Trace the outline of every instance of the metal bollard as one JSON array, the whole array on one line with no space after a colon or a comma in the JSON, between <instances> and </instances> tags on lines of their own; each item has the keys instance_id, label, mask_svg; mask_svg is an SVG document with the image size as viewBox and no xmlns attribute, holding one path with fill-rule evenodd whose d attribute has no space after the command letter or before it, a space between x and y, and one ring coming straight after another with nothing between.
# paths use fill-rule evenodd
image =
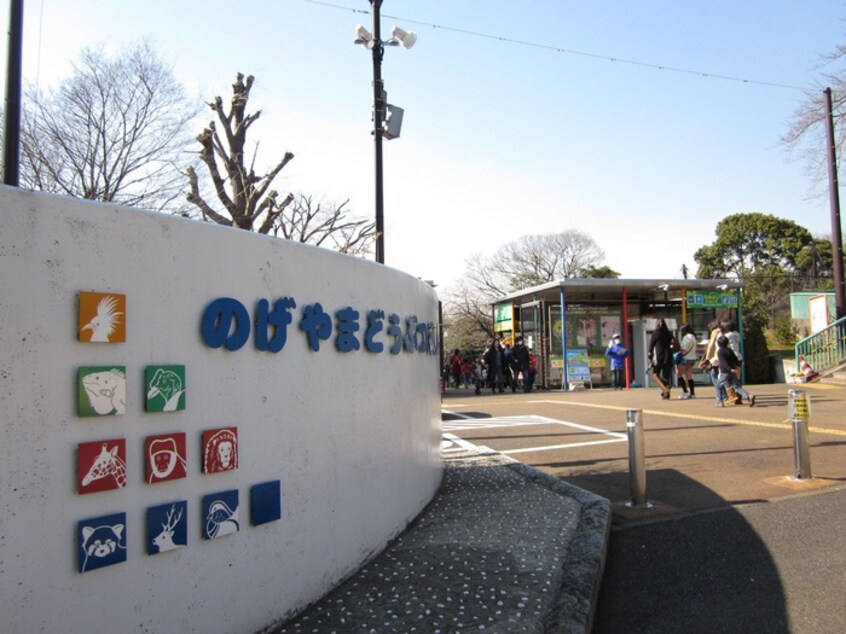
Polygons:
<instances>
[{"instance_id":1,"label":"metal bollard","mask_svg":"<svg viewBox=\"0 0 846 634\"><path fill-rule=\"evenodd\" d=\"M626 505L633 508L647 508L653 506L648 502L644 449L644 441L642 419L642 410L633 410L627 410L627 428L629 459L629 473L631 501Z\"/></svg>"},{"instance_id":2,"label":"metal bollard","mask_svg":"<svg viewBox=\"0 0 846 634\"><path fill-rule=\"evenodd\" d=\"M808 436L808 430L810 414L810 398L806 393L800 390L790 389L788 393L788 402L789 418L793 427L795 470L794 479L812 479L810 451Z\"/></svg>"}]
</instances>

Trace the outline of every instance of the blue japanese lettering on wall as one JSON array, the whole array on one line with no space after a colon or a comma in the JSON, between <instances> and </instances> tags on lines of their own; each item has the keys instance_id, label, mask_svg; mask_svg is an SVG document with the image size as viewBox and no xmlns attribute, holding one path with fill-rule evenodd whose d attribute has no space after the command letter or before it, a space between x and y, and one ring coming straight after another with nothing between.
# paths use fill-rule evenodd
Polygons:
<instances>
[{"instance_id":1,"label":"blue japanese lettering on wall","mask_svg":"<svg viewBox=\"0 0 846 634\"><path fill-rule=\"evenodd\" d=\"M218 348L222 346L231 351L240 349L248 341L250 330L249 314L243 304L234 299L226 297L214 300L204 311L202 319L202 336L207 345L214 348ZM231 333L234 321L234 332Z\"/></svg>"},{"instance_id":2,"label":"blue japanese lettering on wall","mask_svg":"<svg viewBox=\"0 0 846 634\"><path fill-rule=\"evenodd\" d=\"M294 298L284 297L275 301L273 311L269 310L270 302L264 298L257 302L255 320L255 344L257 349L262 351L279 352L284 348L287 340L287 327L291 324L293 319L289 309L297 307ZM272 330L272 334L268 334Z\"/></svg>"},{"instance_id":3,"label":"blue japanese lettering on wall","mask_svg":"<svg viewBox=\"0 0 846 634\"><path fill-rule=\"evenodd\" d=\"M400 326L400 318L396 313L392 313L388 318L390 325L387 331L388 335L393 338L393 342L390 347L389 350L392 355L398 354L402 350L404 334Z\"/></svg>"},{"instance_id":4,"label":"blue japanese lettering on wall","mask_svg":"<svg viewBox=\"0 0 846 634\"><path fill-rule=\"evenodd\" d=\"M383 320L385 319L385 314L384 310L379 309L375 310L370 310L368 314L368 326L365 335L365 349L370 352L379 353L383 351L384 347L383 343L374 339L376 335L384 330Z\"/></svg>"},{"instance_id":5,"label":"blue japanese lettering on wall","mask_svg":"<svg viewBox=\"0 0 846 634\"><path fill-rule=\"evenodd\" d=\"M354 334L360 329L358 321L360 313L349 306L336 312L336 326L338 333L336 340L336 348L341 352L348 352L355 351L360 349L360 343Z\"/></svg>"},{"instance_id":6,"label":"blue japanese lettering on wall","mask_svg":"<svg viewBox=\"0 0 846 634\"><path fill-rule=\"evenodd\" d=\"M320 303L306 306L303 311L303 316L299 324L299 329L306 333L310 349L315 352L319 351L320 341L329 339L332 332L332 327L331 318L323 309Z\"/></svg>"},{"instance_id":7,"label":"blue japanese lettering on wall","mask_svg":"<svg viewBox=\"0 0 846 634\"><path fill-rule=\"evenodd\" d=\"M397 313L388 314L382 309L367 310L366 326L361 337L357 334L362 330L361 312L350 306L339 309L333 315L325 311L321 303L317 302L303 307L297 327L305 336L308 349L319 353L321 342L329 340L335 331L335 349L343 353L357 352L363 347L369 353L382 353L387 345L390 355L417 352L431 356L439 354L439 341L435 324L431 322L420 322L416 315L407 315L404 319ZM288 328L294 321L293 309L298 308L294 298L286 296L275 300L261 299L256 302L253 322L245 305L236 299L225 297L214 299L204 310L201 321L201 335L208 347L237 351L246 344L252 333L256 350L279 354L288 342Z\"/></svg>"},{"instance_id":8,"label":"blue japanese lettering on wall","mask_svg":"<svg viewBox=\"0 0 846 634\"><path fill-rule=\"evenodd\" d=\"M420 322L416 324L414 335L418 352L429 354L431 353L430 348L429 334L430 330L430 325L424 322Z\"/></svg>"},{"instance_id":9,"label":"blue japanese lettering on wall","mask_svg":"<svg viewBox=\"0 0 846 634\"><path fill-rule=\"evenodd\" d=\"M407 352L413 352L417 351L416 332L417 319L416 316L410 316L406 318L406 331L404 341L404 347Z\"/></svg>"}]
</instances>

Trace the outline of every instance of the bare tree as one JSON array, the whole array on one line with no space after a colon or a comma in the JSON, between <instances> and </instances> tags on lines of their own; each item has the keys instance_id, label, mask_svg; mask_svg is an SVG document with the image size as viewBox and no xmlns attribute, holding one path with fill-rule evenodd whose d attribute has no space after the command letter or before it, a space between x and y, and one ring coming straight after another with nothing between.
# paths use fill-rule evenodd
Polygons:
<instances>
[{"instance_id":1,"label":"bare tree","mask_svg":"<svg viewBox=\"0 0 846 634\"><path fill-rule=\"evenodd\" d=\"M492 255L486 256L474 255L468 263L469 276L475 287L481 289L487 294L495 296L565 278L576 277L598 265L604 258L604 253L588 235L575 230L566 230L556 234L527 235L507 244Z\"/></svg>"},{"instance_id":2,"label":"bare tree","mask_svg":"<svg viewBox=\"0 0 846 634\"><path fill-rule=\"evenodd\" d=\"M346 209L348 200L338 205L331 204L327 207L313 201L314 197L298 194L281 218L273 227L274 235L318 246L328 246L342 253L363 256L371 252L376 233L374 222L363 219L350 218Z\"/></svg>"},{"instance_id":3,"label":"bare tree","mask_svg":"<svg viewBox=\"0 0 846 634\"><path fill-rule=\"evenodd\" d=\"M491 305L494 295L478 287L469 278L463 278L444 294L445 349L450 350L455 349L481 351L487 346L494 335L494 326Z\"/></svg>"},{"instance_id":4,"label":"bare tree","mask_svg":"<svg viewBox=\"0 0 846 634\"><path fill-rule=\"evenodd\" d=\"M826 112L824 100L824 85L832 88L832 107L838 162L846 144L846 83L846 45L840 45L832 52L822 57L819 67L830 69L822 77L822 83L805 91L805 99L794 112L789 129L782 137L781 141L791 153L804 162L815 189L827 183L828 167L826 149L828 145L826 123Z\"/></svg>"},{"instance_id":5,"label":"bare tree","mask_svg":"<svg viewBox=\"0 0 846 634\"><path fill-rule=\"evenodd\" d=\"M295 156L289 151L268 171L260 176L255 170L258 146L254 149L248 166L246 162L247 132L260 116L262 111L248 112L247 108L254 77L237 73L229 109L225 110L222 98L218 96L208 104L217 117L196 137L201 146L200 160L206 166L212 189L209 194L203 194L201 181L193 166L186 170L190 186L187 200L199 209L204 219L221 224L278 236L309 244L327 246L350 255L365 255L370 252L375 236L375 223L350 217L346 208L348 201L335 205L325 206L306 195L289 193L283 196L271 187L274 180ZM215 197L224 209L218 210L208 200Z\"/></svg>"},{"instance_id":6,"label":"bare tree","mask_svg":"<svg viewBox=\"0 0 846 634\"><path fill-rule=\"evenodd\" d=\"M489 337L493 335L493 321L491 307L491 302L497 297L493 294L488 293L474 285L473 281L468 278L462 278L445 293L446 312L454 319L459 319L471 321L479 331L485 333Z\"/></svg>"},{"instance_id":7,"label":"bare tree","mask_svg":"<svg viewBox=\"0 0 846 634\"><path fill-rule=\"evenodd\" d=\"M466 275L445 293L444 306L445 318L459 335L449 347L461 347L459 339L464 347L471 347L493 336L492 302L508 293L561 279L596 273L598 266L604 258L604 253L590 237L576 230L567 230L556 234L526 235L504 246L491 255L474 254L465 261Z\"/></svg>"},{"instance_id":8,"label":"bare tree","mask_svg":"<svg viewBox=\"0 0 846 634\"><path fill-rule=\"evenodd\" d=\"M273 180L295 156L290 152L286 152L282 159L268 172L260 176L254 172L257 148L254 152L249 168L245 163L245 150L247 130L260 118L261 110L248 114L246 110L254 78L251 74L245 79L243 73L238 73L233 87L233 94L228 112L224 108L222 97L218 96L208 105L216 115L222 129L223 140L219 134L216 122L212 121L196 138L201 145L200 158L207 168L216 197L226 210L221 213L212 207L201 192L199 179L193 167L186 169L191 189L186 200L198 207L205 219L221 224L266 233L270 231L279 215L295 199L292 193L280 198L278 191L269 189ZM263 213L264 217L257 230L254 226Z\"/></svg>"},{"instance_id":9,"label":"bare tree","mask_svg":"<svg viewBox=\"0 0 846 634\"><path fill-rule=\"evenodd\" d=\"M180 211L179 199L184 187L183 172L190 158L188 125L197 113L197 107L186 96L185 90L147 42L140 42L109 58L101 48L84 50L74 68L73 74L47 93L33 87L26 91L21 134L21 184L26 187L83 198L159 210Z\"/></svg>"}]
</instances>

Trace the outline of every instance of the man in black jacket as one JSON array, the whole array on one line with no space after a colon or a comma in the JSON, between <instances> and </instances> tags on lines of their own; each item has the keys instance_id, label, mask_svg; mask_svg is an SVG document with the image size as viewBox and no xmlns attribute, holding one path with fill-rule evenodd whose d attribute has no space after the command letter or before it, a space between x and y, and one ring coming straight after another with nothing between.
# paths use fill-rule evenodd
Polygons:
<instances>
[{"instance_id":1,"label":"man in black jacket","mask_svg":"<svg viewBox=\"0 0 846 634\"><path fill-rule=\"evenodd\" d=\"M523 379L523 391L527 392L531 390L531 383L529 375L529 351L524 345L522 337L518 337L515 341L514 347L512 351L512 361L514 368L514 379L512 383L512 392L516 392L516 380L518 372L522 373Z\"/></svg>"}]
</instances>

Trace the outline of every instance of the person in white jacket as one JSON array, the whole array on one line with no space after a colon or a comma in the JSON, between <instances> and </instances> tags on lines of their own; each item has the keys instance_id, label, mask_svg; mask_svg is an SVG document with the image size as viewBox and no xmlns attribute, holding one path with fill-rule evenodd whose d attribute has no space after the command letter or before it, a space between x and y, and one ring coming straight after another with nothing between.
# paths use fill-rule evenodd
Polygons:
<instances>
[{"instance_id":1,"label":"person in white jacket","mask_svg":"<svg viewBox=\"0 0 846 634\"><path fill-rule=\"evenodd\" d=\"M692 327L688 324L684 324L681 329L680 351L676 353L677 381L678 385L682 388L683 392L679 397L681 399L695 398L695 391L693 375L693 367L697 360L697 339Z\"/></svg>"}]
</instances>

